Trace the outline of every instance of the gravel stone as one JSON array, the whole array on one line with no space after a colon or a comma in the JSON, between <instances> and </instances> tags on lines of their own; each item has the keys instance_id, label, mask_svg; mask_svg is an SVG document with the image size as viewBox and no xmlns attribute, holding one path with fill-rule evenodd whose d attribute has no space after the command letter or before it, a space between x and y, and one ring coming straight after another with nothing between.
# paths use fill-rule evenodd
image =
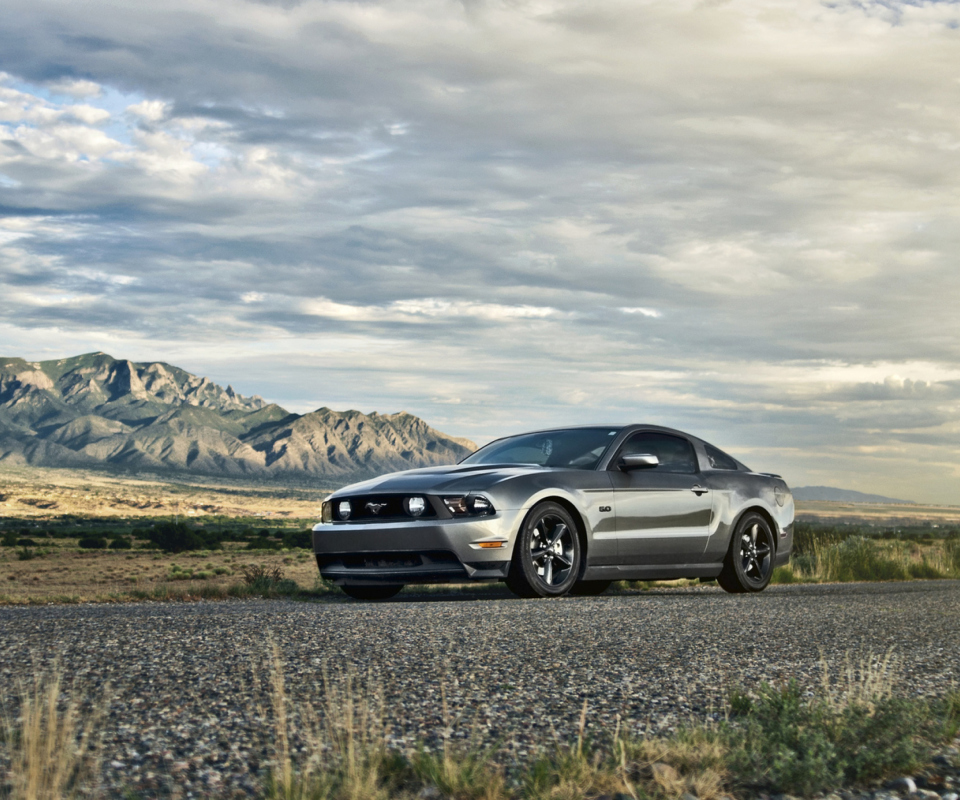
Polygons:
<instances>
[{"instance_id":1,"label":"gravel stone","mask_svg":"<svg viewBox=\"0 0 960 800\"><path fill-rule=\"evenodd\" d=\"M902 777L892 780L887 783L887 787L901 793L912 795L916 794L917 788L915 781L910 777Z\"/></svg>"},{"instance_id":2,"label":"gravel stone","mask_svg":"<svg viewBox=\"0 0 960 800\"><path fill-rule=\"evenodd\" d=\"M498 759L507 766L531 757L558 740L574 741L585 701L588 736L605 737L618 724L635 734L669 732L685 721L719 717L730 689L793 679L813 691L820 686L824 664L837 677L849 657L855 662L895 649L903 690L933 696L957 681L960 658L960 581L773 587L759 595L728 595L713 587L662 590L626 595L524 601L500 594L405 594L387 603L252 601L0 608L0 685L12 688L59 663L67 690L84 697L91 708L104 696L102 786L113 797L139 791L150 796L238 796L258 793L273 759L269 642L279 646L292 707L323 706L325 673L332 685L348 673L383 703L390 744L408 751L421 741L431 748L441 747L445 736L497 747ZM15 699L8 688L3 702L15 713ZM304 747L303 737L294 729L291 746Z\"/></svg>"}]
</instances>

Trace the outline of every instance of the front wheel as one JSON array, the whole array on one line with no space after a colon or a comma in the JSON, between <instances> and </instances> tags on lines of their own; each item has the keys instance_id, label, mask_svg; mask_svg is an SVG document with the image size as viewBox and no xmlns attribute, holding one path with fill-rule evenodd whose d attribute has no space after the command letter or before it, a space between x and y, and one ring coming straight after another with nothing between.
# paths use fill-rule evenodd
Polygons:
<instances>
[{"instance_id":1,"label":"front wheel","mask_svg":"<svg viewBox=\"0 0 960 800\"><path fill-rule=\"evenodd\" d=\"M775 557L775 541L770 524L761 514L751 512L745 515L738 524L733 535L721 574L716 579L724 590L733 593L760 592L767 586L772 576Z\"/></svg>"},{"instance_id":2,"label":"front wheel","mask_svg":"<svg viewBox=\"0 0 960 800\"><path fill-rule=\"evenodd\" d=\"M374 601L385 600L393 597L403 589L403 585L351 585L347 584L340 587L344 593L355 599L361 600Z\"/></svg>"},{"instance_id":3,"label":"front wheel","mask_svg":"<svg viewBox=\"0 0 960 800\"><path fill-rule=\"evenodd\" d=\"M580 571L581 545L575 524L568 511L561 505L551 502L543 502L534 507L525 520L517 539L507 584L511 591L522 597L558 597L567 593L575 584Z\"/></svg>"}]
</instances>

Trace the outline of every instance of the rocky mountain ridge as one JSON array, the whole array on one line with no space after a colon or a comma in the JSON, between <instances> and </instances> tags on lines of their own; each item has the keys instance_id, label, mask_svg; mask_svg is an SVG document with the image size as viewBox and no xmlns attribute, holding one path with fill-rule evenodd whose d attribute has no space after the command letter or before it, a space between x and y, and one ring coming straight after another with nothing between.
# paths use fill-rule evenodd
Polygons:
<instances>
[{"instance_id":1,"label":"rocky mountain ridge","mask_svg":"<svg viewBox=\"0 0 960 800\"><path fill-rule=\"evenodd\" d=\"M30 362L17 358L0 358L0 462L41 466L110 467L138 470L190 472L209 475L267 477L321 477L350 480L402 469L453 463L476 448L470 441L447 436L409 413L365 415L357 411L337 412L325 407L304 415L294 414L257 396L248 397L163 362L134 363L99 352L60 360Z\"/></svg>"}]
</instances>

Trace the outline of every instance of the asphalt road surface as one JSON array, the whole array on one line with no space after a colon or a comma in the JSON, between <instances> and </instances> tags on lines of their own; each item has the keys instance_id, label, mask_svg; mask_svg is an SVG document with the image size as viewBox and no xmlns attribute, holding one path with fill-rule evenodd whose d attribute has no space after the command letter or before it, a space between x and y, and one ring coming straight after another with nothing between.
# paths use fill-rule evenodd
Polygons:
<instances>
[{"instance_id":1,"label":"asphalt road surface","mask_svg":"<svg viewBox=\"0 0 960 800\"><path fill-rule=\"evenodd\" d=\"M956 683L960 669L960 581L774 587L759 595L732 596L712 587L557 600L519 600L505 595L422 595L385 603L256 601L0 608L0 675L8 714L15 709L16 686L58 663L68 690L104 708L104 781L118 794L124 787L158 793L254 791L271 756L271 715L268 690L270 641L280 646L287 688L296 707L323 706L324 671L334 683L349 673L366 692L382 700L392 742L399 747L438 743L446 725L455 735L494 745L507 763L555 740L575 737L584 700L591 734L602 737L619 722L636 733L669 729L683 721L719 713L730 688L795 679L814 689L821 683L824 664L834 676L846 665L894 652L899 692L937 695ZM440 687L447 696L449 713L444 719Z\"/></svg>"}]
</instances>

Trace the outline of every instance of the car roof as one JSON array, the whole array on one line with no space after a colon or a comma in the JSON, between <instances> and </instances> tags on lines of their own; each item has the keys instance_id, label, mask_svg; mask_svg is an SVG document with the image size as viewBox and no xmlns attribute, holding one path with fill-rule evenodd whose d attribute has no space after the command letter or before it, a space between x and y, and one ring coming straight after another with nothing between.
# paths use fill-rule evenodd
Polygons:
<instances>
[{"instance_id":1,"label":"car roof","mask_svg":"<svg viewBox=\"0 0 960 800\"><path fill-rule=\"evenodd\" d=\"M620 435L641 430L647 430L681 436L703 445L708 443L704 440L690 433L669 427L648 423L617 423L609 424L597 423L595 424L588 424L565 426L560 426L516 433L503 436L489 442L484 447L509 438L568 430L577 430L607 428L616 429Z\"/></svg>"}]
</instances>

